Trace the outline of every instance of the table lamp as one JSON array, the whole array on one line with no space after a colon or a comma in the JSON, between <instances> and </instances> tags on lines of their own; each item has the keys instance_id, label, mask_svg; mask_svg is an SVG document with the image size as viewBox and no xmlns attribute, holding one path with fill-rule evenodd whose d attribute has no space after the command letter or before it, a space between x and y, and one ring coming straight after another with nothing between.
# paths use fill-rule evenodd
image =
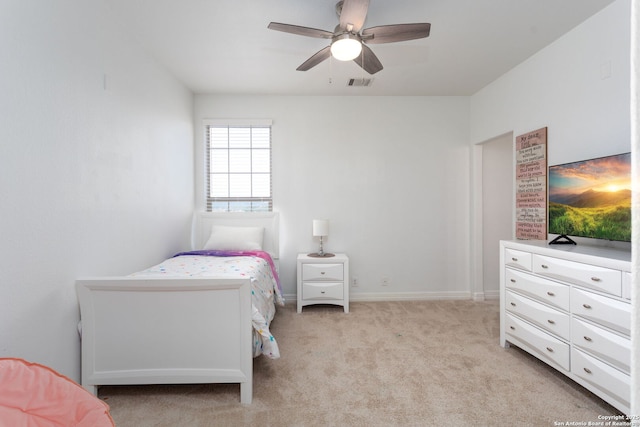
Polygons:
<instances>
[{"instance_id":1,"label":"table lamp","mask_svg":"<svg viewBox=\"0 0 640 427\"><path fill-rule=\"evenodd\" d=\"M331 257L335 255L330 253L325 253L323 249L323 238L328 236L329 230L329 220L313 220L313 237L320 237L320 250L316 253L311 253L307 255L314 257Z\"/></svg>"}]
</instances>

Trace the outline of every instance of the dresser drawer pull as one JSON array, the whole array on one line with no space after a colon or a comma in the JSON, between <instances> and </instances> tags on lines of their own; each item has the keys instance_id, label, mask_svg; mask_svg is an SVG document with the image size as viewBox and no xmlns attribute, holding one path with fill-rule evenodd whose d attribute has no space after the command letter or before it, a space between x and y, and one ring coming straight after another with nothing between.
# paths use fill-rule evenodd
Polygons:
<instances>
[{"instance_id":1,"label":"dresser drawer pull","mask_svg":"<svg viewBox=\"0 0 640 427\"><path fill-rule=\"evenodd\" d=\"M544 269L548 269L549 267L547 265L543 264L540 266Z\"/></svg>"},{"instance_id":2,"label":"dresser drawer pull","mask_svg":"<svg viewBox=\"0 0 640 427\"><path fill-rule=\"evenodd\" d=\"M513 302L510 303L510 304L515 307L517 305Z\"/></svg>"},{"instance_id":3,"label":"dresser drawer pull","mask_svg":"<svg viewBox=\"0 0 640 427\"><path fill-rule=\"evenodd\" d=\"M321 271L320 274L323 275L326 273L323 271Z\"/></svg>"},{"instance_id":4,"label":"dresser drawer pull","mask_svg":"<svg viewBox=\"0 0 640 427\"><path fill-rule=\"evenodd\" d=\"M321 294L325 294L326 292L325 291L321 291Z\"/></svg>"},{"instance_id":5,"label":"dresser drawer pull","mask_svg":"<svg viewBox=\"0 0 640 427\"><path fill-rule=\"evenodd\" d=\"M555 321L551 319L548 319L548 323L551 324L555 324Z\"/></svg>"},{"instance_id":6,"label":"dresser drawer pull","mask_svg":"<svg viewBox=\"0 0 640 427\"><path fill-rule=\"evenodd\" d=\"M586 309L591 309L592 307L590 305L585 303L584 305L583 303L583 307Z\"/></svg>"},{"instance_id":7,"label":"dresser drawer pull","mask_svg":"<svg viewBox=\"0 0 640 427\"><path fill-rule=\"evenodd\" d=\"M546 347L547 351L551 352L555 351L551 348L549 347Z\"/></svg>"},{"instance_id":8,"label":"dresser drawer pull","mask_svg":"<svg viewBox=\"0 0 640 427\"><path fill-rule=\"evenodd\" d=\"M515 279L511 279L509 280L513 283L516 283L516 280Z\"/></svg>"},{"instance_id":9,"label":"dresser drawer pull","mask_svg":"<svg viewBox=\"0 0 640 427\"><path fill-rule=\"evenodd\" d=\"M555 296L555 293L554 293L550 291L548 291L547 294L549 296Z\"/></svg>"},{"instance_id":10,"label":"dresser drawer pull","mask_svg":"<svg viewBox=\"0 0 640 427\"><path fill-rule=\"evenodd\" d=\"M591 338L587 336L583 336L583 337L586 341L591 342L592 340Z\"/></svg>"},{"instance_id":11,"label":"dresser drawer pull","mask_svg":"<svg viewBox=\"0 0 640 427\"><path fill-rule=\"evenodd\" d=\"M591 280L595 282L600 282L601 280L600 278L596 277L591 277Z\"/></svg>"},{"instance_id":12,"label":"dresser drawer pull","mask_svg":"<svg viewBox=\"0 0 640 427\"><path fill-rule=\"evenodd\" d=\"M514 326L510 326L511 331L512 330L515 330L516 328Z\"/></svg>"},{"instance_id":13,"label":"dresser drawer pull","mask_svg":"<svg viewBox=\"0 0 640 427\"><path fill-rule=\"evenodd\" d=\"M591 374L592 372L591 370L585 367L583 369L586 373Z\"/></svg>"},{"instance_id":14,"label":"dresser drawer pull","mask_svg":"<svg viewBox=\"0 0 640 427\"><path fill-rule=\"evenodd\" d=\"M517 262L518 260L518 258L514 257L510 258L513 260L511 261Z\"/></svg>"}]
</instances>

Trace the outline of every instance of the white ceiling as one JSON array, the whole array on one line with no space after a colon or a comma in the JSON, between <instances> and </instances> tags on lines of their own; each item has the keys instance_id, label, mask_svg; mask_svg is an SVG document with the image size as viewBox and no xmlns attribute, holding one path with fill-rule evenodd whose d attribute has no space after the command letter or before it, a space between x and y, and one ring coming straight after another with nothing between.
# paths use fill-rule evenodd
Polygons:
<instances>
[{"instance_id":1,"label":"white ceiling","mask_svg":"<svg viewBox=\"0 0 640 427\"><path fill-rule=\"evenodd\" d=\"M125 30L193 92L201 94L351 95L424 95L465 96L473 94L614 1L610 0L371 0L364 28L381 25L420 22L431 22L431 35L426 39L370 46L385 67L376 74L370 87L347 87L348 78L371 77L352 62L328 60L306 72L295 71L297 67L319 50L328 45L328 40L300 36L267 29L269 22L273 21L333 31L338 21L335 11L336 0L106 0Z\"/></svg>"}]
</instances>

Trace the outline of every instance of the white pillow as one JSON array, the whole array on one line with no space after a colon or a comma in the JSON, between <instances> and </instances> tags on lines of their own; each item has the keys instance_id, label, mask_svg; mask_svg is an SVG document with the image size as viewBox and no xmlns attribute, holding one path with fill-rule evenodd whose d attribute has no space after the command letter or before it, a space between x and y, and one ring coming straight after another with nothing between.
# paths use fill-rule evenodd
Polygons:
<instances>
[{"instance_id":1,"label":"white pillow","mask_svg":"<svg viewBox=\"0 0 640 427\"><path fill-rule=\"evenodd\" d=\"M263 239L264 231L264 227L244 227L222 226L212 226L212 231L210 236L203 249L208 250L262 250Z\"/></svg>"}]
</instances>

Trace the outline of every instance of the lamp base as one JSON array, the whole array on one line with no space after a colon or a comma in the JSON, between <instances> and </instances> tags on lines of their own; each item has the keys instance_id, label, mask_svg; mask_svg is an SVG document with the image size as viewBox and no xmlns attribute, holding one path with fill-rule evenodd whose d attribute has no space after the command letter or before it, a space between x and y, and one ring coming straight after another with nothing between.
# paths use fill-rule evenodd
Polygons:
<instances>
[{"instance_id":1,"label":"lamp base","mask_svg":"<svg viewBox=\"0 0 640 427\"><path fill-rule=\"evenodd\" d=\"M336 255L332 253L310 253L306 256L320 258L326 258L333 257Z\"/></svg>"}]
</instances>

